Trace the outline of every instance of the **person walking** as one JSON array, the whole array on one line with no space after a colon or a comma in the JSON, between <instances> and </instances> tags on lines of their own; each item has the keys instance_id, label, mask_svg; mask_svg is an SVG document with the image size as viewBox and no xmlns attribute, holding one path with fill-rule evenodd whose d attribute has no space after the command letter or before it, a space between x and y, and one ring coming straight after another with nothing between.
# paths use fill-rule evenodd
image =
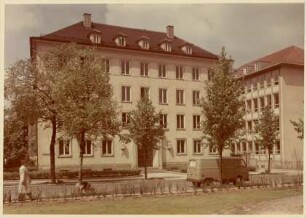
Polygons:
<instances>
[{"instance_id":1,"label":"person walking","mask_svg":"<svg viewBox=\"0 0 306 218\"><path fill-rule=\"evenodd\" d=\"M18 193L18 200L21 201L25 201L26 196L28 196L29 199L32 200L32 196L31 192L30 187L31 180L30 175L28 170L24 164L22 164L19 169L20 181L19 180Z\"/></svg>"}]
</instances>

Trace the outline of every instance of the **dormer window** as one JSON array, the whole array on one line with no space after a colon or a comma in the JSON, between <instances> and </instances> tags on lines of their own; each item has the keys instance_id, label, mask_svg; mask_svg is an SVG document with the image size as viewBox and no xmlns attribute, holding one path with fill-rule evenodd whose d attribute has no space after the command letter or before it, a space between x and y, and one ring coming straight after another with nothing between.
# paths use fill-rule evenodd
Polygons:
<instances>
[{"instance_id":1,"label":"dormer window","mask_svg":"<svg viewBox=\"0 0 306 218\"><path fill-rule=\"evenodd\" d=\"M121 33L116 36L114 42L115 40L115 42L118 46L125 47L126 45L126 36L123 34Z\"/></svg>"},{"instance_id":2,"label":"dormer window","mask_svg":"<svg viewBox=\"0 0 306 218\"><path fill-rule=\"evenodd\" d=\"M186 46L186 53L188 54L192 54L192 47L190 46Z\"/></svg>"},{"instance_id":3,"label":"dormer window","mask_svg":"<svg viewBox=\"0 0 306 218\"><path fill-rule=\"evenodd\" d=\"M91 42L95 44L101 44L102 39L101 34L101 32L97 30L93 30L95 31L91 31L88 36Z\"/></svg>"},{"instance_id":4,"label":"dormer window","mask_svg":"<svg viewBox=\"0 0 306 218\"><path fill-rule=\"evenodd\" d=\"M150 48L149 39L149 38L145 36L141 36L143 37L140 37L138 41L138 45L143 49L149 49Z\"/></svg>"},{"instance_id":5,"label":"dormer window","mask_svg":"<svg viewBox=\"0 0 306 218\"><path fill-rule=\"evenodd\" d=\"M171 43L167 42L165 42L164 45L164 50L168 52L171 52L172 48L171 47Z\"/></svg>"},{"instance_id":6,"label":"dormer window","mask_svg":"<svg viewBox=\"0 0 306 218\"><path fill-rule=\"evenodd\" d=\"M187 54L191 55L192 53L192 44L185 42L183 42L180 46L182 51Z\"/></svg>"}]
</instances>

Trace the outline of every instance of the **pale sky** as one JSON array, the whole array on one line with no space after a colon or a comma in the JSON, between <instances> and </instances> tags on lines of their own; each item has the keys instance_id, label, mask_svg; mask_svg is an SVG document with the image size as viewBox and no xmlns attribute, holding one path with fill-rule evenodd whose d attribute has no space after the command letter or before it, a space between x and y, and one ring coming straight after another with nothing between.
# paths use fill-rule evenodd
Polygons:
<instances>
[{"instance_id":1,"label":"pale sky","mask_svg":"<svg viewBox=\"0 0 306 218\"><path fill-rule=\"evenodd\" d=\"M220 54L221 47L225 46L227 52L235 61L236 67L273 52L293 45L304 48L304 4L291 3L281 4L236 4L123 4L75 5L71 4L65 5L57 5L53 4L41 5L5 5L5 69L18 59L29 58L29 37L49 33L81 21L84 13L91 13L93 22L137 28L164 32L167 25L173 25L175 35L215 54Z\"/></svg>"}]
</instances>

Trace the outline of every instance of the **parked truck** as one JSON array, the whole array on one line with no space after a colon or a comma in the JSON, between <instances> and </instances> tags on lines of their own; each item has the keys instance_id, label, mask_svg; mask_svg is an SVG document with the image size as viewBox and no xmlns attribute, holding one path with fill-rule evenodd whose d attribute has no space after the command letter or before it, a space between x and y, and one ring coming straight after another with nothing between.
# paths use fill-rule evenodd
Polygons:
<instances>
[{"instance_id":1,"label":"parked truck","mask_svg":"<svg viewBox=\"0 0 306 218\"><path fill-rule=\"evenodd\" d=\"M191 159L188 164L187 171L187 181L192 182L194 186L198 187L203 184L208 185L215 181L220 181L220 161L218 157L211 157L213 158L199 159ZM227 183L231 182L235 184L241 184L241 182L249 180L249 171L247 166L244 160L240 157L222 157L222 183Z\"/></svg>"}]
</instances>

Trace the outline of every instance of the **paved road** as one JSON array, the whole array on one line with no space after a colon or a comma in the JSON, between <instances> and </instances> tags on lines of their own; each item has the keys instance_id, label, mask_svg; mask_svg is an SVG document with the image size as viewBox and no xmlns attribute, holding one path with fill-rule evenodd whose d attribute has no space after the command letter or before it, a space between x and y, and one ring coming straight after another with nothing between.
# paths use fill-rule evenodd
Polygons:
<instances>
[{"instance_id":1,"label":"paved road","mask_svg":"<svg viewBox=\"0 0 306 218\"><path fill-rule=\"evenodd\" d=\"M280 214L303 214L303 196L301 195L296 195L298 196L293 196L274 200L266 201L261 202L256 204L245 204L228 210L220 211L220 214L275 214L273 215Z\"/></svg>"}]
</instances>

